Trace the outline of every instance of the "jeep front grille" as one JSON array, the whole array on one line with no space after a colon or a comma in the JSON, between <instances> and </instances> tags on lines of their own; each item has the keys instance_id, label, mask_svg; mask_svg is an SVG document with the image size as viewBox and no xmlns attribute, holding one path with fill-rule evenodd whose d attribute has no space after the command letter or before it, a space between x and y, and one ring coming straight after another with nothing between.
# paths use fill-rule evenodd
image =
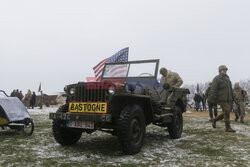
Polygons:
<instances>
[{"instance_id":1,"label":"jeep front grille","mask_svg":"<svg viewBox=\"0 0 250 167\"><path fill-rule=\"evenodd\" d=\"M76 87L75 101L83 101L81 102L90 101L96 102L101 101L106 101L106 92L108 92L104 89L87 89L87 85L85 84L78 84Z\"/></svg>"}]
</instances>

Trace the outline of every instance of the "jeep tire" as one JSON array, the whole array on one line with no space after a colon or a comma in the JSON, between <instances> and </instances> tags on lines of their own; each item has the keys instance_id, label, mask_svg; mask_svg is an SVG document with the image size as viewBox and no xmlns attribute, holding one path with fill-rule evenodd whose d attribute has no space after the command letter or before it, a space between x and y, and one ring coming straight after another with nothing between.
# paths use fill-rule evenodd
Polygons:
<instances>
[{"instance_id":1,"label":"jeep tire","mask_svg":"<svg viewBox=\"0 0 250 167\"><path fill-rule=\"evenodd\" d=\"M63 146L70 145L74 144L81 138L82 132L73 129L67 128L66 127L66 121L58 120L53 120L52 124L53 134L56 141ZM62 105L57 111L57 112L62 113L66 113L68 110L68 105L66 104L64 105Z\"/></svg>"},{"instance_id":2,"label":"jeep tire","mask_svg":"<svg viewBox=\"0 0 250 167\"><path fill-rule=\"evenodd\" d=\"M126 106L121 113L120 117L118 121L118 139L122 147L124 153L131 155L138 153L141 150L145 136L146 128L145 121L145 117L143 111L139 106L135 105L133 106Z\"/></svg>"},{"instance_id":3,"label":"jeep tire","mask_svg":"<svg viewBox=\"0 0 250 167\"><path fill-rule=\"evenodd\" d=\"M181 109L178 105L177 107L176 105L175 110L173 114L172 121L169 125L168 123L168 128L169 134L171 139L177 139L181 137L183 129L183 118Z\"/></svg>"}]
</instances>

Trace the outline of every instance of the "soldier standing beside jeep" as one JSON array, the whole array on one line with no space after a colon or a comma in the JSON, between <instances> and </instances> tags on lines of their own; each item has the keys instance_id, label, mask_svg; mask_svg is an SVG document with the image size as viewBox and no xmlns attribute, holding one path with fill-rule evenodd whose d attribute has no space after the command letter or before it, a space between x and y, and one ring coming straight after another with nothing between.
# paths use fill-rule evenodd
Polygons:
<instances>
[{"instance_id":1,"label":"soldier standing beside jeep","mask_svg":"<svg viewBox=\"0 0 250 167\"><path fill-rule=\"evenodd\" d=\"M227 72L228 68L224 65L220 65L222 66L219 66L219 75L216 76L213 80L211 88L209 95L209 101L214 104L219 103L222 109L222 113L212 120L212 124L213 128L216 128L216 121L221 120L224 118L226 129L225 131L228 132L237 132L231 128L230 123L230 116L231 104L233 100L233 94L232 85L229 76L228 77Z\"/></svg>"}]
</instances>

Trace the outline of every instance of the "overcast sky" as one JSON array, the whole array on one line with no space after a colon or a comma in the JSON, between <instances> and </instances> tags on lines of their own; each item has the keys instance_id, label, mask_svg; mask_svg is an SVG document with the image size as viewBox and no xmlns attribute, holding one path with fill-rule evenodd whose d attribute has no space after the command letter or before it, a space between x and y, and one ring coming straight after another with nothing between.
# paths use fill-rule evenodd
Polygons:
<instances>
[{"instance_id":1,"label":"overcast sky","mask_svg":"<svg viewBox=\"0 0 250 167\"><path fill-rule=\"evenodd\" d=\"M199 82L211 81L218 72L218 65L225 64L229 69L228 74L233 82L250 78L250 1L246 0L67 0L25 0L7 1L0 1L0 88L9 92L17 88L26 93L28 88L37 92L40 81L45 93L51 94L55 92L63 91L64 85L84 80L88 77L94 76L92 68L100 61L110 56L124 47L130 47L129 60L154 59L160 59L160 66L178 72L183 79L185 84L195 84Z\"/></svg>"}]
</instances>

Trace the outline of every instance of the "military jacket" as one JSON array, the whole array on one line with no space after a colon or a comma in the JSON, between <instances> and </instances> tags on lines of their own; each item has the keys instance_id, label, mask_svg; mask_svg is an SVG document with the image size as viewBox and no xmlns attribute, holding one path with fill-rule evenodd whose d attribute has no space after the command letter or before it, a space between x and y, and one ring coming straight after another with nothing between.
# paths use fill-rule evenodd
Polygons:
<instances>
[{"instance_id":1,"label":"military jacket","mask_svg":"<svg viewBox=\"0 0 250 167\"><path fill-rule=\"evenodd\" d=\"M170 71L169 69L168 72L168 73L166 77L162 76L161 80L161 84L163 84L167 83L172 87L176 87L176 88L180 87L183 83L183 81L179 75L178 73Z\"/></svg>"},{"instance_id":2,"label":"military jacket","mask_svg":"<svg viewBox=\"0 0 250 167\"><path fill-rule=\"evenodd\" d=\"M208 100L212 103L221 102L232 102L234 97L232 88L232 84L228 75L218 74L213 80L210 91L208 96Z\"/></svg>"}]
</instances>

